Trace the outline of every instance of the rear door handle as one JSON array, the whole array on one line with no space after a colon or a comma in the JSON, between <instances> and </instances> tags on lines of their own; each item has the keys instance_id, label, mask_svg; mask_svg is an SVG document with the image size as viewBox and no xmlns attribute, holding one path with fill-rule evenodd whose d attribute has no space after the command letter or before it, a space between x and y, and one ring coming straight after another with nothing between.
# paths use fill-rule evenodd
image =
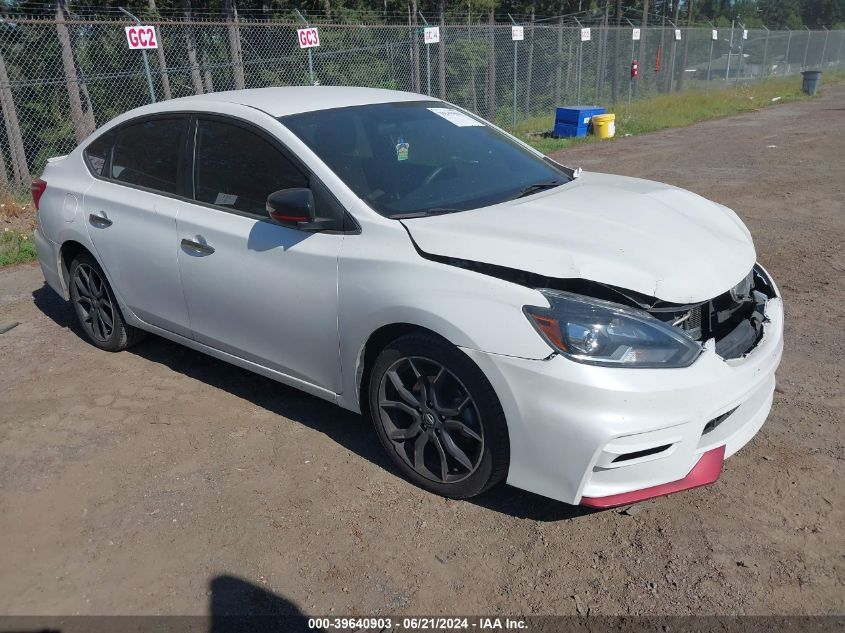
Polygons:
<instances>
[{"instance_id":1,"label":"rear door handle","mask_svg":"<svg viewBox=\"0 0 845 633\"><path fill-rule=\"evenodd\" d=\"M205 255L209 255L215 252L215 249L209 245L185 238L182 238L181 243L182 247L197 254Z\"/></svg>"},{"instance_id":2,"label":"rear door handle","mask_svg":"<svg viewBox=\"0 0 845 633\"><path fill-rule=\"evenodd\" d=\"M93 213L89 215L89 222L94 226L100 228L106 228L112 225L113 222L103 215Z\"/></svg>"}]
</instances>

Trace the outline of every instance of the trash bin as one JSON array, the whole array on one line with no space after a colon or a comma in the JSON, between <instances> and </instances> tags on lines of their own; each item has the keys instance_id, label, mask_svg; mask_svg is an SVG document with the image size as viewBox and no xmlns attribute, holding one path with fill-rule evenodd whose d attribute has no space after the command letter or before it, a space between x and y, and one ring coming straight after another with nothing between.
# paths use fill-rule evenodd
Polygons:
<instances>
[{"instance_id":1,"label":"trash bin","mask_svg":"<svg viewBox=\"0 0 845 633\"><path fill-rule=\"evenodd\" d=\"M816 94L821 82L821 70L810 70L801 72L803 78L802 85L802 91L811 96Z\"/></svg>"},{"instance_id":2,"label":"trash bin","mask_svg":"<svg viewBox=\"0 0 845 633\"><path fill-rule=\"evenodd\" d=\"M603 114L592 116L592 125L594 133L601 139L607 139L613 137L615 134L615 115L611 113Z\"/></svg>"}]
</instances>

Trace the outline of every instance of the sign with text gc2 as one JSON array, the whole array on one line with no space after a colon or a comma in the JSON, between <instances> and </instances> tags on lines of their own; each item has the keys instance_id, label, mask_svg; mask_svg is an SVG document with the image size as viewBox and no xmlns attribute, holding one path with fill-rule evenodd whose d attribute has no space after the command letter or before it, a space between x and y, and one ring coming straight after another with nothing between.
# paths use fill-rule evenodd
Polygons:
<instances>
[{"instance_id":1,"label":"sign with text gc2","mask_svg":"<svg viewBox=\"0 0 845 633\"><path fill-rule=\"evenodd\" d=\"M155 27L144 25L125 26L126 37L130 49L154 49L158 48L158 44Z\"/></svg>"},{"instance_id":2,"label":"sign with text gc2","mask_svg":"<svg viewBox=\"0 0 845 633\"><path fill-rule=\"evenodd\" d=\"M298 39L300 48L311 48L320 46L319 36L317 28L309 27L310 28L298 29L297 30Z\"/></svg>"}]
</instances>

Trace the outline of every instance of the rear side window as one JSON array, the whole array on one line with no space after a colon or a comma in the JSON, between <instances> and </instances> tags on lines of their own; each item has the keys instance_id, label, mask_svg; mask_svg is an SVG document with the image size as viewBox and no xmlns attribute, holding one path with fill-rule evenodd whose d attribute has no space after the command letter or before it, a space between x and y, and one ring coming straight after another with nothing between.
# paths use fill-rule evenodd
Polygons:
<instances>
[{"instance_id":1,"label":"rear side window","mask_svg":"<svg viewBox=\"0 0 845 633\"><path fill-rule=\"evenodd\" d=\"M114 143L115 134L114 130L110 130L92 142L84 151L85 160L91 172L97 176L104 176L104 170Z\"/></svg>"},{"instance_id":2,"label":"rear side window","mask_svg":"<svg viewBox=\"0 0 845 633\"><path fill-rule=\"evenodd\" d=\"M184 118L154 119L128 125L118 130L112 157L110 178L120 182L173 194L179 194L178 177L179 154L182 135L185 125Z\"/></svg>"},{"instance_id":3,"label":"rear side window","mask_svg":"<svg viewBox=\"0 0 845 633\"><path fill-rule=\"evenodd\" d=\"M251 214L266 216L266 199L270 193L282 189L308 186L308 180L283 154L264 138L239 126L217 121L200 119L197 123L194 184L196 200Z\"/></svg>"}]
</instances>

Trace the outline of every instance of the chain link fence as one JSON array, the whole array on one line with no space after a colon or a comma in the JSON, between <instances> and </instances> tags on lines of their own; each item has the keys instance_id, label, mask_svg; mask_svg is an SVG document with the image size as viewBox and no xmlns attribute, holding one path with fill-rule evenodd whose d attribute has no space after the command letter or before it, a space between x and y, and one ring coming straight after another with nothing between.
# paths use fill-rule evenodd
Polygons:
<instances>
[{"instance_id":1,"label":"chain link fence","mask_svg":"<svg viewBox=\"0 0 845 633\"><path fill-rule=\"evenodd\" d=\"M296 31L303 24L242 21L174 21L144 22L156 27L159 48L144 52L128 48L124 28L133 22L112 20L26 20L0 23L0 102L4 123L0 132L0 187L26 187L51 156L65 154L100 125L119 114L152 101L236 88L310 84L367 86L427 93L467 108L507 128L529 117L551 114L557 105L612 103L680 90L706 90L767 77L795 74L804 69L825 69L845 65L845 31L784 31L695 28L592 27L588 31L570 24L542 22L524 24L524 40L513 42L511 24L440 24L440 42L425 45L422 25L319 25L320 47L301 50ZM637 60L639 77L631 79L631 64Z\"/></svg>"}]
</instances>

